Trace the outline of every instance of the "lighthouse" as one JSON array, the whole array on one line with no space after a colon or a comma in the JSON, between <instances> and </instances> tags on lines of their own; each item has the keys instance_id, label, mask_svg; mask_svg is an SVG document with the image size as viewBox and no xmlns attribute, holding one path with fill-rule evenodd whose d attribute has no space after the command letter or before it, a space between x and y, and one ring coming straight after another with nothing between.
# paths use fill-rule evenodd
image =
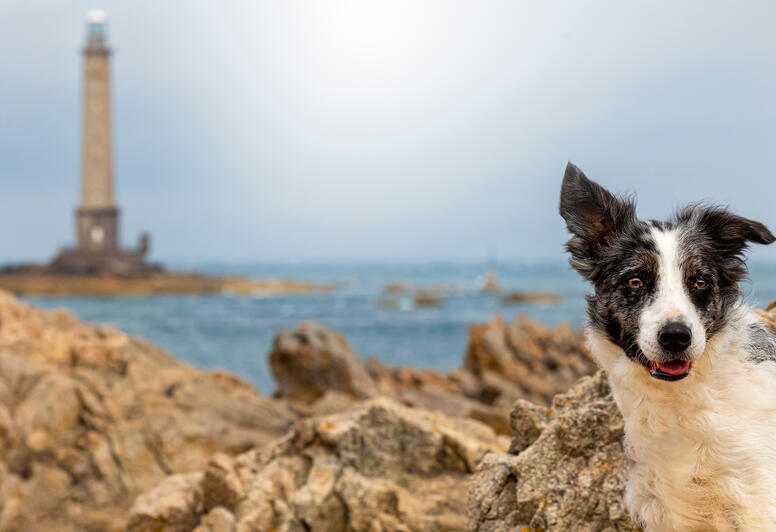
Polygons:
<instances>
[{"instance_id":1,"label":"lighthouse","mask_svg":"<svg viewBox=\"0 0 776 532\"><path fill-rule=\"evenodd\" d=\"M104 11L95 9L87 13L86 42L82 49L83 65L83 86L81 136L80 199L76 212L76 246L64 250L48 265L48 270L54 273L140 275L160 270L158 266L148 265L145 260L151 238L146 234L142 234L138 248L129 250L121 249L119 228L120 210L115 203L112 144L112 120L110 70L111 51L108 45L107 30L107 18Z\"/></svg>"},{"instance_id":2,"label":"lighthouse","mask_svg":"<svg viewBox=\"0 0 776 532\"><path fill-rule=\"evenodd\" d=\"M114 203L113 188L112 138L110 88L110 50L107 44L106 31L106 17L103 10L90 10L87 15L87 37L83 52L82 148L81 155L81 200L77 212L77 245L80 250L113 251L118 250L118 225L119 211Z\"/></svg>"}]
</instances>

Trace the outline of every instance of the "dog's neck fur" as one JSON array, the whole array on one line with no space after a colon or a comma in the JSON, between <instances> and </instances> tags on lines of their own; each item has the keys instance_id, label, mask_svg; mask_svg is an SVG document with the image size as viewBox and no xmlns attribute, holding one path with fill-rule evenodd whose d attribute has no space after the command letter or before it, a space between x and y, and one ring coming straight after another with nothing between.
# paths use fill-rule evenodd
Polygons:
<instances>
[{"instance_id":1,"label":"dog's neck fur","mask_svg":"<svg viewBox=\"0 0 776 532\"><path fill-rule=\"evenodd\" d=\"M634 517L650 532L705 530L772 530L776 521L776 363L752 361L752 331L762 326L757 316L744 306L739 306L731 312L726 326L709 340L701 357L695 361L690 376L679 382L663 382L650 377L646 369L627 358L621 349L595 327L588 327L588 338L593 355L607 372L615 399L625 419L626 449L634 464L629 476L625 500Z\"/></svg>"}]
</instances>

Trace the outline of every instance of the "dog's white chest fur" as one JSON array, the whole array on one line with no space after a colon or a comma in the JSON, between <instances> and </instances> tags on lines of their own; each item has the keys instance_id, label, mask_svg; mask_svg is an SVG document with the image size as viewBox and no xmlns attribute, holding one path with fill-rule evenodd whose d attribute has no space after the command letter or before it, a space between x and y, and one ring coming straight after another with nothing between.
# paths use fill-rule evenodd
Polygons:
<instances>
[{"instance_id":1,"label":"dog's white chest fur","mask_svg":"<svg viewBox=\"0 0 776 532\"><path fill-rule=\"evenodd\" d=\"M680 382L664 382L651 378L643 367L627 359L619 348L597 331L591 329L589 336L593 354L608 373L615 399L625 418L626 449L634 465L628 476L626 503L632 515L650 532L705 530L776 530L776 362L749 362L748 337L749 325L757 318L742 312L725 330L709 342L703 355L695 361L691 375Z\"/></svg>"}]
</instances>

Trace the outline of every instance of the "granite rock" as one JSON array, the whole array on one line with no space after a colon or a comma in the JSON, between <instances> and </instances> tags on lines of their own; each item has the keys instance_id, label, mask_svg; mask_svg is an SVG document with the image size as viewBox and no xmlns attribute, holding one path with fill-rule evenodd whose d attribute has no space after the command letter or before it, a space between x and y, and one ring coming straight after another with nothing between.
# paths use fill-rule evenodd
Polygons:
<instances>
[{"instance_id":1,"label":"granite rock","mask_svg":"<svg viewBox=\"0 0 776 532\"><path fill-rule=\"evenodd\" d=\"M0 530L123 530L131 503L138 494L159 484L166 476L204 468L214 453L237 454L263 445L284 434L300 415L284 403L261 397L255 388L238 378L219 371L201 372L177 361L164 351L111 328L84 324L62 311L44 312L22 304L5 292L0 292L0 444L2 480Z\"/></svg>"},{"instance_id":2,"label":"granite rock","mask_svg":"<svg viewBox=\"0 0 776 532\"><path fill-rule=\"evenodd\" d=\"M491 532L511 530L592 531L635 531L640 529L631 521L624 504L623 497L628 462L623 449L623 420L612 397L605 374L599 371L595 376L583 378L567 393L556 396L549 407L539 407L526 401L517 401L511 416L511 421L516 432L508 453L488 455L482 460L470 484L468 530L472 532Z\"/></svg>"},{"instance_id":3,"label":"granite rock","mask_svg":"<svg viewBox=\"0 0 776 532\"><path fill-rule=\"evenodd\" d=\"M301 420L284 437L269 445L234 457L231 466L222 463L218 470L233 471L240 480L241 494L222 507L235 517L235 531L268 530L344 532L357 530L444 531L463 530L466 518L467 480L485 453L500 453L506 450L508 442L482 423L470 420L450 418L440 413L406 407L389 398L378 398L360 404L345 412ZM218 499L221 483L208 481L206 472L200 485L188 485L189 494L175 498L193 502L201 492L204 501ZM146 502L155 495L151 491L135 507L135 511L142 509L142 515L133 514L129 523L139 522L143 515L168 515L169 499L161 496L158 510L154 511ZM184 524L190 522L188 512L178 512ZM209 518L201 507L203 523Z\"/></svg>"}]
</instances>

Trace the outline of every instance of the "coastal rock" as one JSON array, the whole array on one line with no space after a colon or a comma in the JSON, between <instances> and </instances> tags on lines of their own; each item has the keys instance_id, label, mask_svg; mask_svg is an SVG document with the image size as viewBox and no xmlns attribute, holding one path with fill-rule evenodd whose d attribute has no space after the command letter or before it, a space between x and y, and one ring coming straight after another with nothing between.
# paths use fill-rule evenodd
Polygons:
<instances>
[{"instance_id":1,"label":"coastal rock","mask_svg":"<svg viewBox=\"0 0 776 532\"><path fill-rule=\"evenodd\" d=\"M454 372L448 377L432 369L417 369L388 366L375 359L369 359L365 365L359 356L338 333L314 323L303 323L297 328L280 331L276 336L269 358L270 365L278 385L275 397L290 401L299 411L311 416L338 412L352 407L357 401L381 395L392 397L407 406L440 411L450 416L471 418L486 423L500 434L511 434L507 420L509 409L504 405L491 405L481 399L481 385L475 376L467 372Z\"/></svg>"},{"instance_id":2,"label":"coastal rock","mask_svg":"<svg viewBox=\"0 0 776 532\"><path fill-rule=\"evenodd\" d=\"M239 295L262 295L315 294L328 293L334 290L334 285L327 283L313 283L289 279L267 279L259 280L237 276L209 276L188 272L164 272L151 267L145 275L118 275L112 274L90 275L78 275L46 272L44 268L32 265L15 268L0 269L0 289L7 290L18 295L72 295L95 296L171 294L214 294L225 293Z\"/></svg>"},{"instance_id":3,"label":"coastal rock","mask_svg":"<svg viewBox=\"0 0 776 532\"><path fill-rule=\"evenodd\" d=\"M167 476L159 485L148 493L138 497L130 512L130 517L127 527L127 532L152 532L156 531L171 532L188 532L194 529L199 522L203 507L201 486L202 472Z\"/></svg>"},{"instance_id":4,"label":"coastal rock","mask_svg":"<svg viewBox=\"0 0 776 532\"><path fill-rule=\"evenodd\" d=\"M531 377L548 381L545 392L560 386L578 370L573 358L584 352L571 329L548 330L524 320L508 326L495 322L481 326L489 342L473 334L466 367L445 375L435 370L390 367L371 359L365 365L341 335L314 324L279 332L269 359L278 381L276 398L262 398L256 389L237 377L220 371L193 370L162 350L109 327L88 326L62 311L41 312L0 291L0 530L124 530L132 506L130 530L461 530L466 486L481 457L515 456L516 449L531 448L552 420L538 405L525 408L508 423L508 411L515 398L534 399L537 386L513 383L514 375L501 370L520 365ZM516 427L525 435L512 441L513 454L503 455L509 441L498 434L508 434ZM572 363L542 361L571 355Z\"/></svg>"},{"instance_id":5,"label":"coastal rock","mask_svg":"<svg viewBox=\"0 0 776 532\"><path fill-rule=\"evenodd\" d=\"M468 531L473 532L492 532L514 530L589 531L636 531L640 530L629 518L623 499L625 475L628 465L623 448L623 420L613 399L605 374L599 371L595 376L583 378L567 393L556 396L549 407L540 407L524 401L517 401L510 419L516 432L508 454L490 454L481 461L470 485L469 498Z\"/></svg>"},{"instance_id":6,"label":"coastal rock","mask_svg":"<svg viewBox=\"0 0 776 532\"><path fill-rule=\"evenodd\" d=\"M237 454L263 445L284 434L300 415L284 403L262 398L254 387L236 377L217 371L203 372L184 365L160 349L110 328L85 325L62 311L43 312L22 304L5 292L0 292L0 451L2 458L2 512L0 530L114 530L123 528L129 507L136 495L156 485L168 475L205 468L214 452ZM232 480L226 475L226 486Z\"/></svg>"},{"instance_id":7,"label":"coastal rock","mask_svg":"<svg viewBox=\"0 0 776 532\"><path fill-rule=\"evenodd\" d=\"M772 333L776 334L776 300L773 300L767 305L765 310L756 309L755 311L765 322L768 327Z\"/></svg>"},{"instance_id":8,"label":"coastal rock","mask_svg":"<svg viewBox=\"0 0 776 532\"><path fill-rule=\"evenodd\" d=\"M512 434L507 418L515 399L522 398L547 404L554 394L567 390L580 376L592 373L595 367L585 350L583 333L572 331L568 324L549 329L519 315L512 324L506 325L500 317L486 324L472 326L463 369L454 369L446 376L435 370L388 366L372 358L364 364L359 356L338 333L315 323L303 323L297 328L280 331L276 336L268 361L279 387L274 396L288 400L305 415L317 415L341 411L352 406L354 402L380 395L389 396L408 406L440 411L450 416L471 418L485 423L501 434Z\"/></svg>"},{"instance_id":9,"label":"coastal rock","mask_svg":"<svg viewBox=\"0 0 776 532\"><path fill-rule=\"evenodd\" d=\"M561 296L557 294L545 292L534 292L514 291L505 294L502 298L502 303L506 305L526 303L535 303L556 304L563 300Z\"/></svg>"},{"instance_id":10,"label":"coastal rock","mask_svg":"<svg viewBox=\"0 0 776 532\"><path fill-rule=\"evenodd\" d=\"M487 294L497 294L501 293L501 288L498 279L498 272L494 269L487 269L484 282L481 288L481 292Z\"/></svg>"},{"instance_id":11,"label":"coastal rock","mask_svg":"<svg viewBox=\"0 0 776 532\"><path fill-rule=\"evenodd\" d=\"M206 469L202 480L203 490L206 495L203 507L205 512L217 507L233 508L237 505L240 496L243 490L242 482L233 467L232 462L229 456L222 453L216 453L210 460Z\"/></svg>"},{"instance_id":12,"label":"coastal rock","mask_svg":"<svg viewBox=\"0 0 776 532\"><path fill-rule=\"evenodd\" d=\"M508 410L498 405L490 405L478 399L479 383L472 374L458 370L446 377L434 369L417 369L402 367L390 367L375 359L369 359L366 364L367 370L381 394L395 398L404 405L438 411L450 416L475 419L488 425L499 434L511 435L507 419Z\"/></svg>"},{"instance_id":13,"label":"coastal rock","mask_svg":"<svg viewBox=\"0 0 776 532\"><path fill-rule=\"evenodd\" d=\"M456 290L452 285L444 284L439 284L423 286L410 286L403 282L399 281L393 281L386 284L383 288L383 294L394 297L384 297L378 300L378 307L385 309L394 309L399 308L399 300L394 296L401 295L406 295L411 297L412 304L415 308L430 307L442 307L445 297Z\"/></svg>"},{"instance_id":14,"label":"coastal rock","mask_svg":"<svg viewBox=\"0 0 776 532\"><path fill-rule=\"evenodd\" d=\"M381 309L388 310L395 310L399 308L399 301L397 298L389 297L385 297L377 300L377 307Z\"/></svg>"},{"instance_id":15,"label":"coastal rock","mask_svg":"<svg viewBox=\"0 0 776 532\"><path fill-rule=\"evenodd\" d=\"M469 333L469 343L464 362L464 368L475 376L480 384L478 392L480 400L492 404L502 404L508 409L518 397L541 404L548 404L554 395L565 391L581 376L593 374L597 367L587 351L583 331L573 331L567 323L551 329L542 326L523 315L518 315L511 324L505 324L500 316L485 324L471 325Z\"/></svg>"},{"instance_id":16,"label":"coastal rock","mask_svg":"<svg viewBox=\"0 0 776 532\"><path fill-rule=\"evenodd\" d=\"M236 521L234 515L228 510L222 507L216 507L203 517L199 525L194 530L194 532L232 532L235 528Z\"/></svg>"},{"instance_id":17,"label":"coastal rock","mask_svg":"<svg viewBox=\"0 0 776 532\"><path fill-rule=\"evenodd\" d=\"M405 407L388 398L379 398L362 403L346 412L301 420L285 436L265 448L247 452L233 459L231 467L241 480L242 491L233 507L222 507L235 517L235 530L304 530L334 532L353 530L402 530L406 531L461 530L465 527L466 481L485 453L504 453L508 442L480 422L450 418L439 413ZM188 485L188 494L175 500L193 501L201 491L204 501L217 497L218 485L205 480L198 486ZM150 503L154 492L143 496L135 510L143 509L143 515L164 514L169 506L168 497L160 497L158 511ZM130 523L140 519L133 514Z\"/></svg>"},{"instance_id":18,"label":"coastal rock","mask_svg":"<svg viewBox=\"0 0 776 532\"><path fill-rule=\"evenodd\" d=\"M441 307L443 304L443 300L441 296L435 293L430 291L426 291L422 290L417 292L413 297L413 306L417 308L426 307Z\"/></svg>"},{"instance_id":19,"label":"coastal rock","mask_svg":"<svg viewBox=\"0 0 776 532\"><path fill-rule=\"evenodd\" d=\"M383 292L387 294L400 294L408 292L409 288L405 282L399 281L391 281L386 284L383 288Z\"/></svg>"},{"instance_id":20,"label":"coastal rock","mask_svg":"<svg viewBox=\"0 0 776 532\"><path fill-rule=\"evenodd\" d=\"M311 322L307 322L294 329L282 330L276 334L269 357L269 364L278 386L276 396L290 400L306 403L319 399L328 391L338 391L360 399L374 397L377 393L374 383L366 372L360 359L340 334Z\"/></svg>"}]
</instances>

